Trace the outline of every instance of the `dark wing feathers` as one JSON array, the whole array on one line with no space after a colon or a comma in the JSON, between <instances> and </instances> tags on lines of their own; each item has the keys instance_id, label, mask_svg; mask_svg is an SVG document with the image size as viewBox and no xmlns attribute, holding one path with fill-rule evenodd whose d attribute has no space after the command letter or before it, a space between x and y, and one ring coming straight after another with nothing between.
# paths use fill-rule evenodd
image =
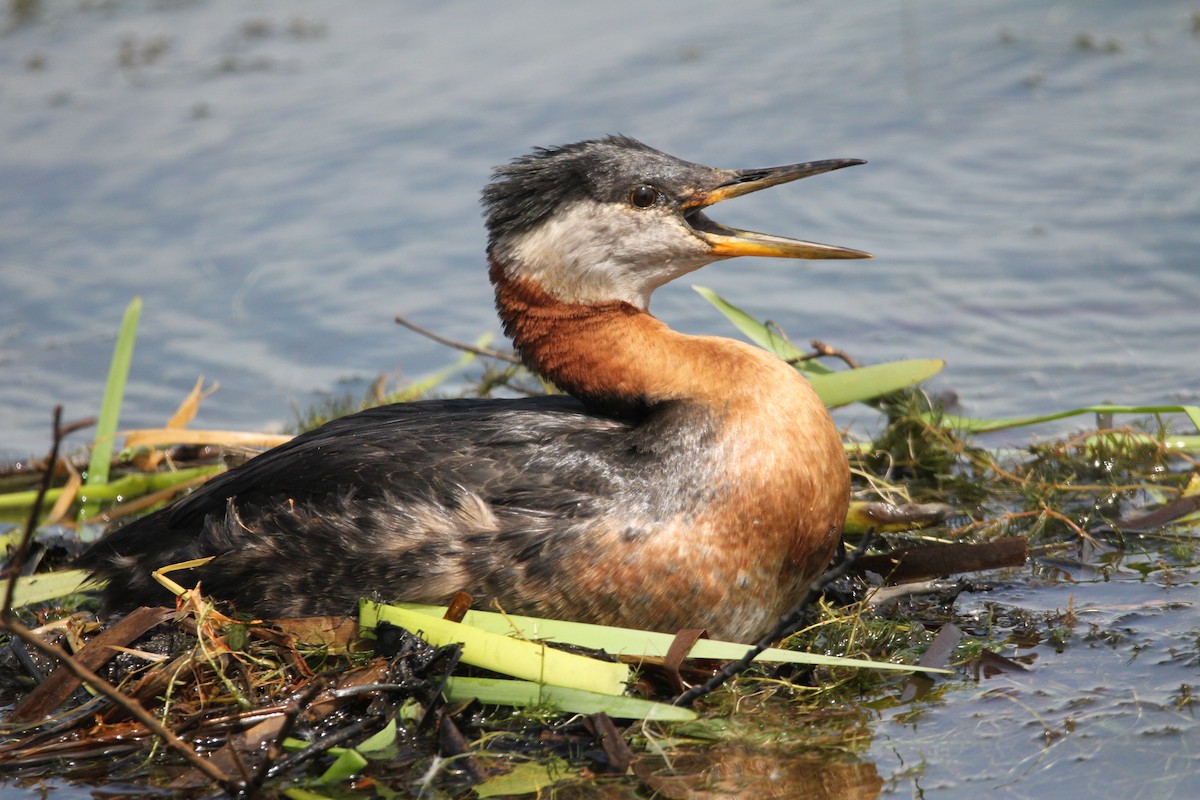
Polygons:
<instances>
[{"instance_id":1,"label":"dark wing feathers","mask_svg":"<svg viewBox=\"0 0 1200 800\"><path fill-rule=\"evenodd\" d=\"M594 430L610 432L621 424L586 412L578 402L568 397L541 397L515 400L438 400L382 406L335 420L256 457L235 469L216 477L169 510L168 527L185 528L199 524L207 514L223 511L228 498L237 497L240 504L262 504L287 499L299 502L317 499L355 487L368 492L389 488L396 495L435 501L456 485L503 501L512 491L540 483L537 474L527 469L528 462L539 458L539 451L561 441L567 451Z\"/></svg>"},{"instance_id":2,"label":"dark wing feathers","mask_svg":"<svg viewBox=\"0 0 1200 800\"><path fill-rule=\"evenodd\" d=\"M383 406L334 421L221 474L173 506L129 523L95 544L82 562L111 583L105 601L114 609L166 599L148 573L157 567L205 555L219 555L220 569L197 570L209 590L266 614L329 613L373 581L410 584L418 596L434 596L445 585L488 570L488 559L534 560L546 532L570 529L573 522L601 517L631 481L644 481L645 467L630 440L637 426L589 412L573 398L559 396L506 400L442 400ZM319 573L326 584L310 583L315 599L305 605L290 605L298 575L315 582ZM493 544L474 547L486 556L468 568L468 539L487 534Z\"/></svg>"}]
</instances>

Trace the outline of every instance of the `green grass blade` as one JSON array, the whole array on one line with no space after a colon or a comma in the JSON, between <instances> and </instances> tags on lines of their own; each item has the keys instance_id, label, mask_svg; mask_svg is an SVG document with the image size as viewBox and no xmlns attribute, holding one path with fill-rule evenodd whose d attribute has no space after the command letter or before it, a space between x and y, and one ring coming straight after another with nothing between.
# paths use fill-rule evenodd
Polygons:
<instances>
[{"instance_id":1,"label":"green grass blade","mask_svg":"<svg viewBox=\"0 0 1200 800\"><path fill-rule=\"evenodd\" d=\"M367 738L354 749L362 753L378 753L392 747L396 743L397 733L395 718L391 718L381 730Z\"/></svg>"},{"instance_id":2,"label":"green grass blade","mask_svg":"<svg viewBox=\"0 0 1200 800\"><path fill-rule=\"evenodd\" d=\"M688 721L696 719L697 714L689 709L632 697L617 696L527 681L482 678L452 677L447 681L446 694L450 703L474 698L485 704L505 705L519 707L546 707L567 713L588 714L603 712L614 718L662 721Z\"/></svg>"},{"instance_id":3,"label":"green grass blade","mask_svg":"<svg viewBox=\"0 0 1200 800\"><path fill-rule=\"evenodd\" d=\"M224 465L211 465L167 472L145 473L131 473L104 485L91 487L87 491L89 502L114 502L120 499L129 500L148 493L166 489L200 476L224 471ZM26 512L31 509L37 494L36 490L0 494L0 515L12 515ZM47 506L52 505L62 493L60 488L51 488L46 494L44 502Z\"/></svg>"},{"instance_id":4,"label":"green grass blade","mask_svg":"<svg viewBox=\"0 0 1200 800\"><path fill-rule=\"evenodd\" d=\"M554 758L547 761L533 761L518 763L509 772L492 777L483 783L472 787L478 798L503 797L542 797L541 790L558 783L566 778L578 776L564 759Z\"/></svg>"},{"instance_id":5,"label":"green grass blade","mask_svg":"<svg viewBox=\"0 0 1200 800\"><path fill-rule=\"evenodd\" d=\"M809 375L808 379L822 401L827 407L839 407L855 402L863 402L881 397L923 382L942 370L944 362L938 359L919 359L886 363L817 375Z\"/></svg>"},{"instance_id":6,"label":"green grass blade","mask_svg":"<svg viewBox=\"0 0 1200 800\"><path fill-rule=\"evenodd\" d=\"M336 759L315 782L318 785L327 785L345 781L362 771L367 765L367 759L354 749L344 749L338 754Z\"/></svg>"},{"instance_id":7,"label":"green grass blade","mask_svg":"<svg viewBox=\"0 0 1200 800\"><path fill-rule=\"evenodd\" d=\"M532 639L539 639L603 650L611 654L632 657L665 657L675 637L670 634L591 624L469 610L462 624L499 634L516 635ZM758 657L758 662L795 663L829 666L942 673L947 671L885 662L877 662L771 648ZM749 645L701 638L689 652L689 657L724 660L739 659L746 653ZM436 617L444 615L445 607L401 603L390 606Z\"/></svg>"},{"instance_id":8,"label":"green grass blade","mask_svg":"<svg viewBox=\"0 0 1200 800\"><path fill-rule=\"evenodd\" d=\"M73 569L28 576L16 577L16 587L13 599L13 608L49 601L95 587L82 585L88 580L88 572L84 570Z\"/></svg>"},{"instance_id":9,"label":"green grass blade","mask_svg":"<svg viewBox=\"0 0 1200 800\"><path fill-rule=\"evenodd\" d=\"M88 466L85 487L107 484L117 428L127 379L132 360L142 305L141 298L135 296L125 311L111 361L105 390L98 418L95 438ZM86 489L84 489L85 501L79 512L79 522L84 522L98 510L98 504L86 499Z\"/></svg>"},{"instance_id":10,"label":"green grass blade","mask_svg":"<svg viewBox=\"0 0 1200 800\"><path fill-rule=\"evenodd\" d=\"M516 639L483 630L472 625L453 622L396 605L385 605L364 599L360 604L359 623L363 629L372 629L383 620L419 634L433 645L462 644L462 662L521 679L610 695L621 695L630 679L630 669L627 665L602 661L553 649L541 644Z\"/></svg>"},{"instance_id":11,"label":"green grass blade","mask_svg":"<svg viewBox=\"0 0 1200 800\"><path fill-rule=\"evenodd\" d=\"M328 796L296 787L283 789L283 795L292 800L334 800Z\"/></svg>"},{"instance_id":12,"label":"green grass blade","mask_svg":"<svg viewBox=\"0 0 1200 800\"><path fill-rule=\"evenodd\" d=\"M1150 414L1177 413L1186 415L1193 426L1200 432L1200 406L1188 405L1157 405L1149 406L1098 404L1049 414L1019 417L997 418L988 419L946 415L936 418L932 415L924 415L929 422L940 421L943 426L970 433L983 433L1038 424L1085 414Z\"/></svg>"}]
</instances>

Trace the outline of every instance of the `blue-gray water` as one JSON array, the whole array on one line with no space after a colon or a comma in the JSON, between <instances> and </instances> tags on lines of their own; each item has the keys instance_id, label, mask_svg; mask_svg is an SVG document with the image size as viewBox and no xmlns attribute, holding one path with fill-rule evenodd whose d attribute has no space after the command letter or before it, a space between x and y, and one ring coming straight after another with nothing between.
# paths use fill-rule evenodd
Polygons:
<instances>
[{"instance_id":1,"label":"blue-gray water","mask_svg":"<svg viewBox=\"0 0 1200 800\"><path fill-rule=\"evenodd\" d=\"M314 398L384 373L416 377L448 362L453 354L393 325L397 312L460 340L495 330L476 195L492 166L538 146L622 131L688 159L737 168L833 157L865 157L871 164L735 201L712 212L723 222L873 251L872 262L725 262L659 292L653 310L680 330L734 334L731 327L687 288L701 282L803 341L816 336L868 362L935 355L949 362L934 388L955 390L967 413L990 416L1046 412L1094 402L1200 403L1200 4L1193 2L812 2L400 3L229 2L44 2L34 19L0 21L0 416L0 455L43 453L53 404L63 403L69 419L95 414L121 310L135 293L146 302L122 422L126 428L161 425L200 374L222 385L194 423L199 427L260 429L278 426ZM938 797L998 785L1017 796L1045 796L1039 772L991 770L974 783L936 759ZM1103 765L1055 762L1065 779ZM878 757L882 774L906 768ZM1190 613L1171 630L1198 625Z\"/></svg>"},{"instance_id":2,"label":"blue-gray water","mask_svg":"<svg viewBox=\"0 0 1200 800\"><path fill-rule=\"evenodd\" d=\"M135 293L146 302L122 424L147 427L161 423L200 374L222 386L203 406L198 426L257 429L278 425L319 394L385 372L417 377L448 361L452 354L391 323L398 312L462 340L496 328L482 258L483 235L476 198L490 167L530 148L620 131L689 159L727 166L753 166L828 157L862 157L872 163L731 203L713 213L724 222L871 250L874 262L725 262L658 293L654 310L682 330L734 333L686 284L705 283L802 341L817 336L869 362L905 357L943 356L949 365L934 386L956 390L967 412L989 416L1041 412L1099 401L1196 402L1200 399L1200 267L1200 47L1194 2L834 3L356 4L195 2L49 3L32 23L8 26L0 45L0 454L43 453L51 406L61 401L69 419L95 413L122 308Z\"/></svg>"}]
</instances>

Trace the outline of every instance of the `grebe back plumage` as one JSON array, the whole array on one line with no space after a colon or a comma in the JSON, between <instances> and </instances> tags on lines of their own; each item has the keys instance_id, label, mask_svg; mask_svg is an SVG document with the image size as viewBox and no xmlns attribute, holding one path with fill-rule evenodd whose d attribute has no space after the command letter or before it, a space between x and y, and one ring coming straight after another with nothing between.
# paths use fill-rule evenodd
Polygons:
<instances>
[{"instance_id":1,"label":"grebe back plumage","mask_svg":"<svg viewBox=\"0 0 1200 800\"><path fill-rule=\"evenodd\" d=\"M352 612L359 596L437 603L465 589L481 604L496 602L510 612L669 631L701 626L715 637L746 641L765 631L827 564L838 541L848 502L850 476L838 433L824 406L796 370L764 351L730 339L679 335L646 311L654 288L715 260L742 255L818 258L869 258L859 251L726 228L710 220L701 209L729 197L862 162L842 159L755 170L721 170L680 160L626 137L611 137L535 151L498 169L484 193L490 272L503 325L527 364L570 395L504 400L436 400L384 406L335 420L218 476L184 499L105 535L82 560L107 581L105 606L115 610L170 600L149 573L160 566L207 555L216 559L184 576L244 612L269 617Z\"/></svg>"}]
</instances>

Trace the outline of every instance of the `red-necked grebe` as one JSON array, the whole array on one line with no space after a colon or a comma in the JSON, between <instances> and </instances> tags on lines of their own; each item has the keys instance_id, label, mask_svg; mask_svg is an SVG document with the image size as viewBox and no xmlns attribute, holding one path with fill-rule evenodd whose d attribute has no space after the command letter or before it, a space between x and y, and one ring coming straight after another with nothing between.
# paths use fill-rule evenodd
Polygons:
<instances>
[{"instance_id":1,"label":"red-necked grebe","mask_svg":"<svg viewBox=\"0 0 1200 800\"><path fill-rule=\"evenodd\" d=\"M161 566L207 555L216 559L182 577L243 612L268 617L352 613L361 595L438 604L463 589L482 607L496 602L509 612L668 631L700 626L717 638L746 641L767 630L827 565L837 545L848 504L849 472L838 432L823 405L797 370L763 350L729 339L678 334L646 310L654 289L715 260L744 255L818 259L869 257L860 251L727 228L708 219L702 209L726 198L863 162L832 160L753 170L724 170L686 162L623 136L538 150L497 169L482 195L489 235L488 258L500 318L525 362L569 395L501 400L432 400L379 407L333 421L222 474L181 501L109 533L84 556L84 563L109 582L104 601L111 610L171 600L149 573Z\"/></svg>"}]
</instances>

